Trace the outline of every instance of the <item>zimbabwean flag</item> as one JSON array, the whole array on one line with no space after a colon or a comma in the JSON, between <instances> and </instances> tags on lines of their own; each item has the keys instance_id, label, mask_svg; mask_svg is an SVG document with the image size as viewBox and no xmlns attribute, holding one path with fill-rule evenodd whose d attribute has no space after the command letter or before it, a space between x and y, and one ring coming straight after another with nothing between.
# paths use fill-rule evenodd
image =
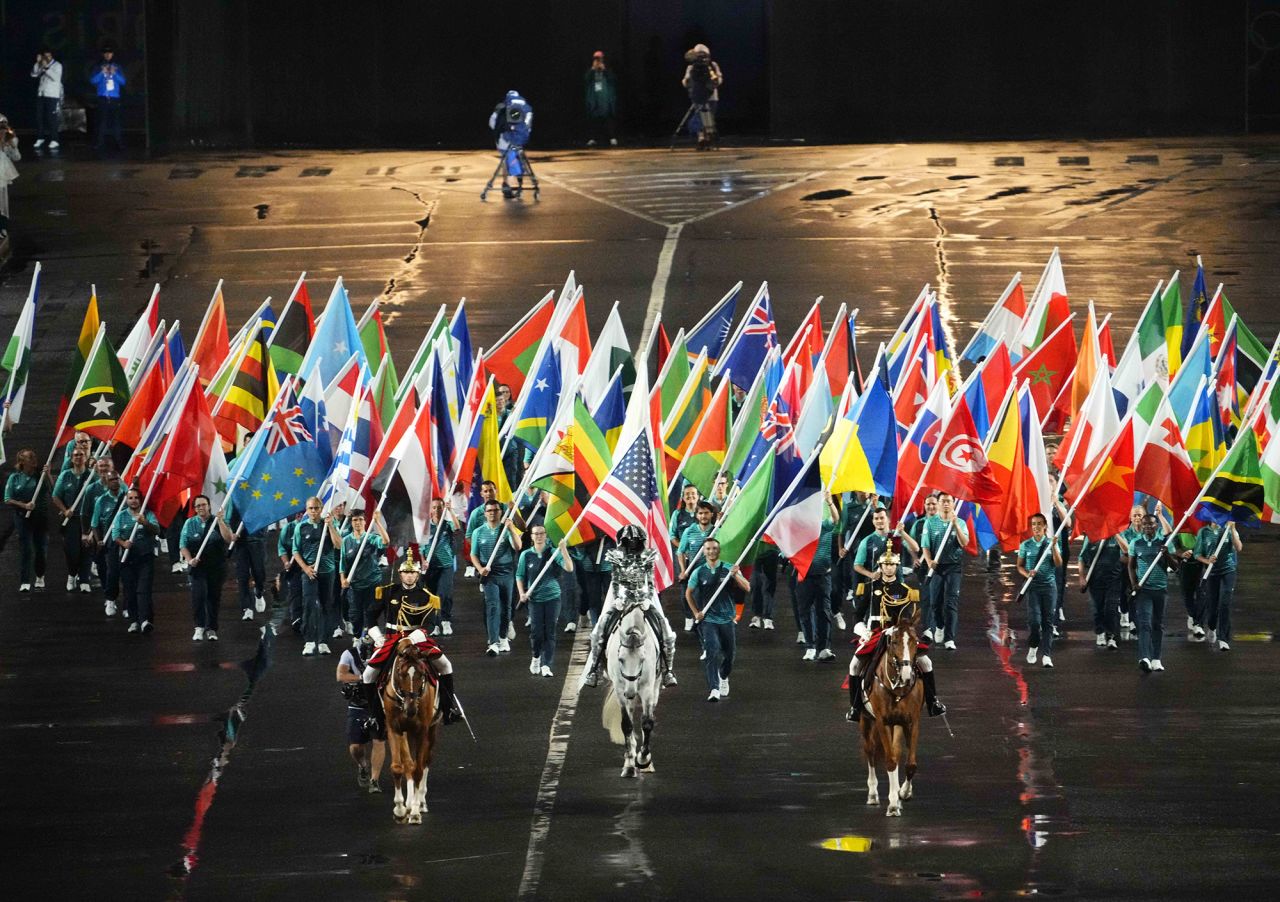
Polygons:
<instances>
[{"instance_id":1,"label":"zimbabwean flag","mask_svg":"<svg viewBox=\"0 0 1280 902\"><path fill-rule=\"evenodd\" d=\"M76 385L72 393L62 433L56 438L55 445L60 445L71 439L76 431L83 431L102 441L109 441L130 397L129 385L116 353L105 333L105 326L100 326Z\"/></svg>"}]
</instances>

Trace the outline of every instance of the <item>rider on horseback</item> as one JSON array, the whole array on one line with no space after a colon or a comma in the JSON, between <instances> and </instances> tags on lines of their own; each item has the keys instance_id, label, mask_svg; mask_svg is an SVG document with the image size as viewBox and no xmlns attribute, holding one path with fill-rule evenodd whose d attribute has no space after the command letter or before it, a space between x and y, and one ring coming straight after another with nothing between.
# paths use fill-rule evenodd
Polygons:
<instances>
[{"instance_id":1,"label":"rider on horseback","mask_svg":"<svg viewBox=\"0 0 1280 902\"><path fill-rule=\"evenodd\" d=\"M358 641L376 648L368 659L361 678L362 699L379 723L383 723L384 713L377 689L385 670L397 654L414 647L426 659L437 679L440 689L439 709L443 712L444 724L450 724L462 718L455 698L452 665L438 645L421 627L393 631L384 635L377 626L371 626ZM411 555L400 566L401 587L411 591L415 586L420 570Z\"/></svg>"},{"instance_id":2,"label":"rider on horseback","mask_svg":"<svg viewBox=\"0 0 1280 902\"><path fill-rule=\"evenodd\" d=\"M600 665L605 645L629 604L639 604L649 625L660 639L665 663L663 687L671 687L677 684L673 669L676 636L669 624L659 602L653 576L653 564L657 553L647 548L645 531L639 525L629 524L617 533L617 548L607 551L606 558L614 564L612 581L603 610L591 634L592 646L586 669L585 685L595 687L598 683Z\"/></svg>"},{"instance_id":3,"label":"rider on horseback","mask_svg":"<svg viewBox=\"0 0 1280 902\"><path fill-rule=\"evenodd\" d=\"M910 618L918 612L919 591L898 580L899 555L888 547L879 560L880 577L858 586L857 593L869 592L873 611L879 610L867 619L879 626L872 632L862 623L855 625L855 631L862 640L850 665L849 693L851 706L847 716L848 721L857 721L863 713L865 695L864 682L867 676L874 672L879 653L885 644L885 639L896 631L896 625L902 617ZM937 698L932 663L927 654L929 646L925 640L917 644L915 664L920 673L925 693L926 708L931 717L945 714L946 708Z\"/></svg>"}]
</instances>

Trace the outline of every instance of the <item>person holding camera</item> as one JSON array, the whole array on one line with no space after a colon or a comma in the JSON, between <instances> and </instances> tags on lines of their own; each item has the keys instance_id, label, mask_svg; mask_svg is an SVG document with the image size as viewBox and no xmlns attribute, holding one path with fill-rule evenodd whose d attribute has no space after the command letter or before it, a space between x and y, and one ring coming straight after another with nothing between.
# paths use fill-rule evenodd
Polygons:
<instances>
[{"instance_id":1,"label":"person holding camera","mask_svg":"<svg viewBox=\"0 0 1280 902\"><path fill-rule=\"evenodd\" d=\"M106 136L110 135L119 149L124 149L122 135L121 90L126 83L125 75L114 59L114 48L108 44L103 50L101 58L90 80L96 89L98 101L98 117L95 138L94 149L103 150Z\"/></svg>"},{"instance_id":2,"label":"person holding camera","mask_svg":"<svg viewBox=\"0 0 1280 902\"><path fill-rule=\"evenodd\" d=\"M488 123L495 136L497 149L503 154L503 176L502 191L504 198L514 198L523 190L524 168L523 151L531 135L533 111L528 102L515 90L510 90L490 115ZM516 183L513 187L509 181L514 178Z\"/></svg>"},{"instance_id":3,"label":"person holding camera","mask_svg":"<svg viewBox=\"0 0 1280 902\"><path fill-rule=\"evenodd\" d=\"M37 138L33 146L38 149L48 144L50 151L59 148L58 136L59 132L59 109L63 99L64 91L62 79L63 71L62 64L54 59L52 50L44 46L38 53L30 76L37 80Z\"/></svg>"},{"instance_id":4,"label":"person holding camera","mask_svg":"<svg viewBox=\"0 0 1280 902\"><path fill-rule=\"evenodd\" d=\"M615 126L617 91L614 74L606 65L604 51L597 50L593 55L590 67L584 75L585 103L589 126L588 148L596 146L598 137L601 144L607 138L610 146L617 146Z\"/></svg>"},{"instance_id":5,"label":"person holding camera","mask_svg":"<svg viewBox=\"0 0 1280 902\"><path fill-rule=\"evenodd\" d=\"M717 140L715 116L719 98L718 89L724 81L720 66L712 58L707 45L699 43L685 54L687 65L682 84L688 92L691 103L690 128L697 138L697 150L709 149Z\"/></svg>"}]
</instances>

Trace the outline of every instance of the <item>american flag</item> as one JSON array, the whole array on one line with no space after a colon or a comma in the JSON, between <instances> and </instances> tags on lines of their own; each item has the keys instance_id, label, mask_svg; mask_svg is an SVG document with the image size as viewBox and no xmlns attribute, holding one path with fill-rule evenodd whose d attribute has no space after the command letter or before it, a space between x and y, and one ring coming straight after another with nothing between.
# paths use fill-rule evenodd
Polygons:
<instances>
[{"instance_id":1,"label":"american flag","mask_svg":"<svg viewBox=\"0 0 1280 902\"><path fill-rule=\"evenodd\" d=\"M647 435L641 432L617 462L584 510L583 517L610 535L614 535L624 526L637 523L644 526L650 548L657 552L655 579L658 592L670 586L674 580L674 567L671 544L665 526L661 499L658 492L651 445Z\"/></svg>"},{"instance_id":2,"label":"american flag","mask_svg":"<svg viewBox=\"0 0 1280 902\"><path fill-rule=\"evenodd\" d=\"M266 441L266 453L273 453L282 448L293 446L301 442L313 441L314 437L308 428L294 388L291 384L285 391L280 403L273 407L264 426L269 432Z\"/></svg>"}]
</instances>

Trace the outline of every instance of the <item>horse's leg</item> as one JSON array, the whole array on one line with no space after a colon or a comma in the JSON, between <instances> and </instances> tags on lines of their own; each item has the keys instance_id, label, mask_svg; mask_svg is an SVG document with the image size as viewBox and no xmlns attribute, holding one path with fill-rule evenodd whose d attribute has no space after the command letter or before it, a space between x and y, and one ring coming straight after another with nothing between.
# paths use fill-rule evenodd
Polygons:
<instances>
[{"instance_id":1,"label":"horse's leg","mask_svg":"<svg viewBox=\"0 0 1280 902\"><path fill-rule=\"evenodd\" d=\"M423 751L425 744L425 725L419 724L420 731L415 737L415 742L410 745L411 760L410 776L407 795L409 808L408 823L413 824L421 824L424 804L425 776L423 764Z\"/></svg>"},{"instance_id":2,"label":"horse's leg","mask_svg":"<svg viewBox=\"0 0 1280 902\"><path fill-rule=\"evenodd\" d=\"M898 749L898 743L901 738L902 727L886 727L884 740L886 751L886 768L889 780L889 800L886 814L890 817L901 816L901 802L898 765L900 757Z\"/></svg>"},{"instance_id":3,"label":"horse's leg","mask_svg":"<svg viewBox=\"0 0 1280 902\"><path fill-rule=\"evenodd\" d=\"M407 813L404 794L405 782L405 764L407 757L407 750L404 746L405 738L399 734L389 734L388 742L392 755L392 769L394 790L393 803L393 817L402 823Z\"/></svg>"},{"instance_id":4,"label":"horse's leg","mask_svg":"<svg viewBox=\"0 0 1280 902\"><path fill-rule=\"evenodd\" d=\"M911 798L913 794L913 781L916 770L916 751L919 733L919 720L903 728L906 759L905 778L900 793L901 797L904 801Z\"/></svg>"},{"instance_id":5,"label":"horse's leg","mask_svg":"<svg viewBox=\"0 0 1280 902\"><path fill-rule=\"evenodd\" d=\"M876 771L876 754L874 734L868 719L864 717L861 722L864 755L866 759L868 771L867 784L868 793L866 805L878 806L879 802L878 785L878 779Z\"/></svg>"},{"instance_id":6,"label":"horse's leg","mask_svg":"<svg viewBox=\"0 0 1280 902\"><path fill-rule=\"evenodd\" d=\"M627 704L623 700L622 707L622 727L624 738L624 766L620 775L625 778L631 778L636 777L634 724Z\"/></svg>"}]
</instances>

